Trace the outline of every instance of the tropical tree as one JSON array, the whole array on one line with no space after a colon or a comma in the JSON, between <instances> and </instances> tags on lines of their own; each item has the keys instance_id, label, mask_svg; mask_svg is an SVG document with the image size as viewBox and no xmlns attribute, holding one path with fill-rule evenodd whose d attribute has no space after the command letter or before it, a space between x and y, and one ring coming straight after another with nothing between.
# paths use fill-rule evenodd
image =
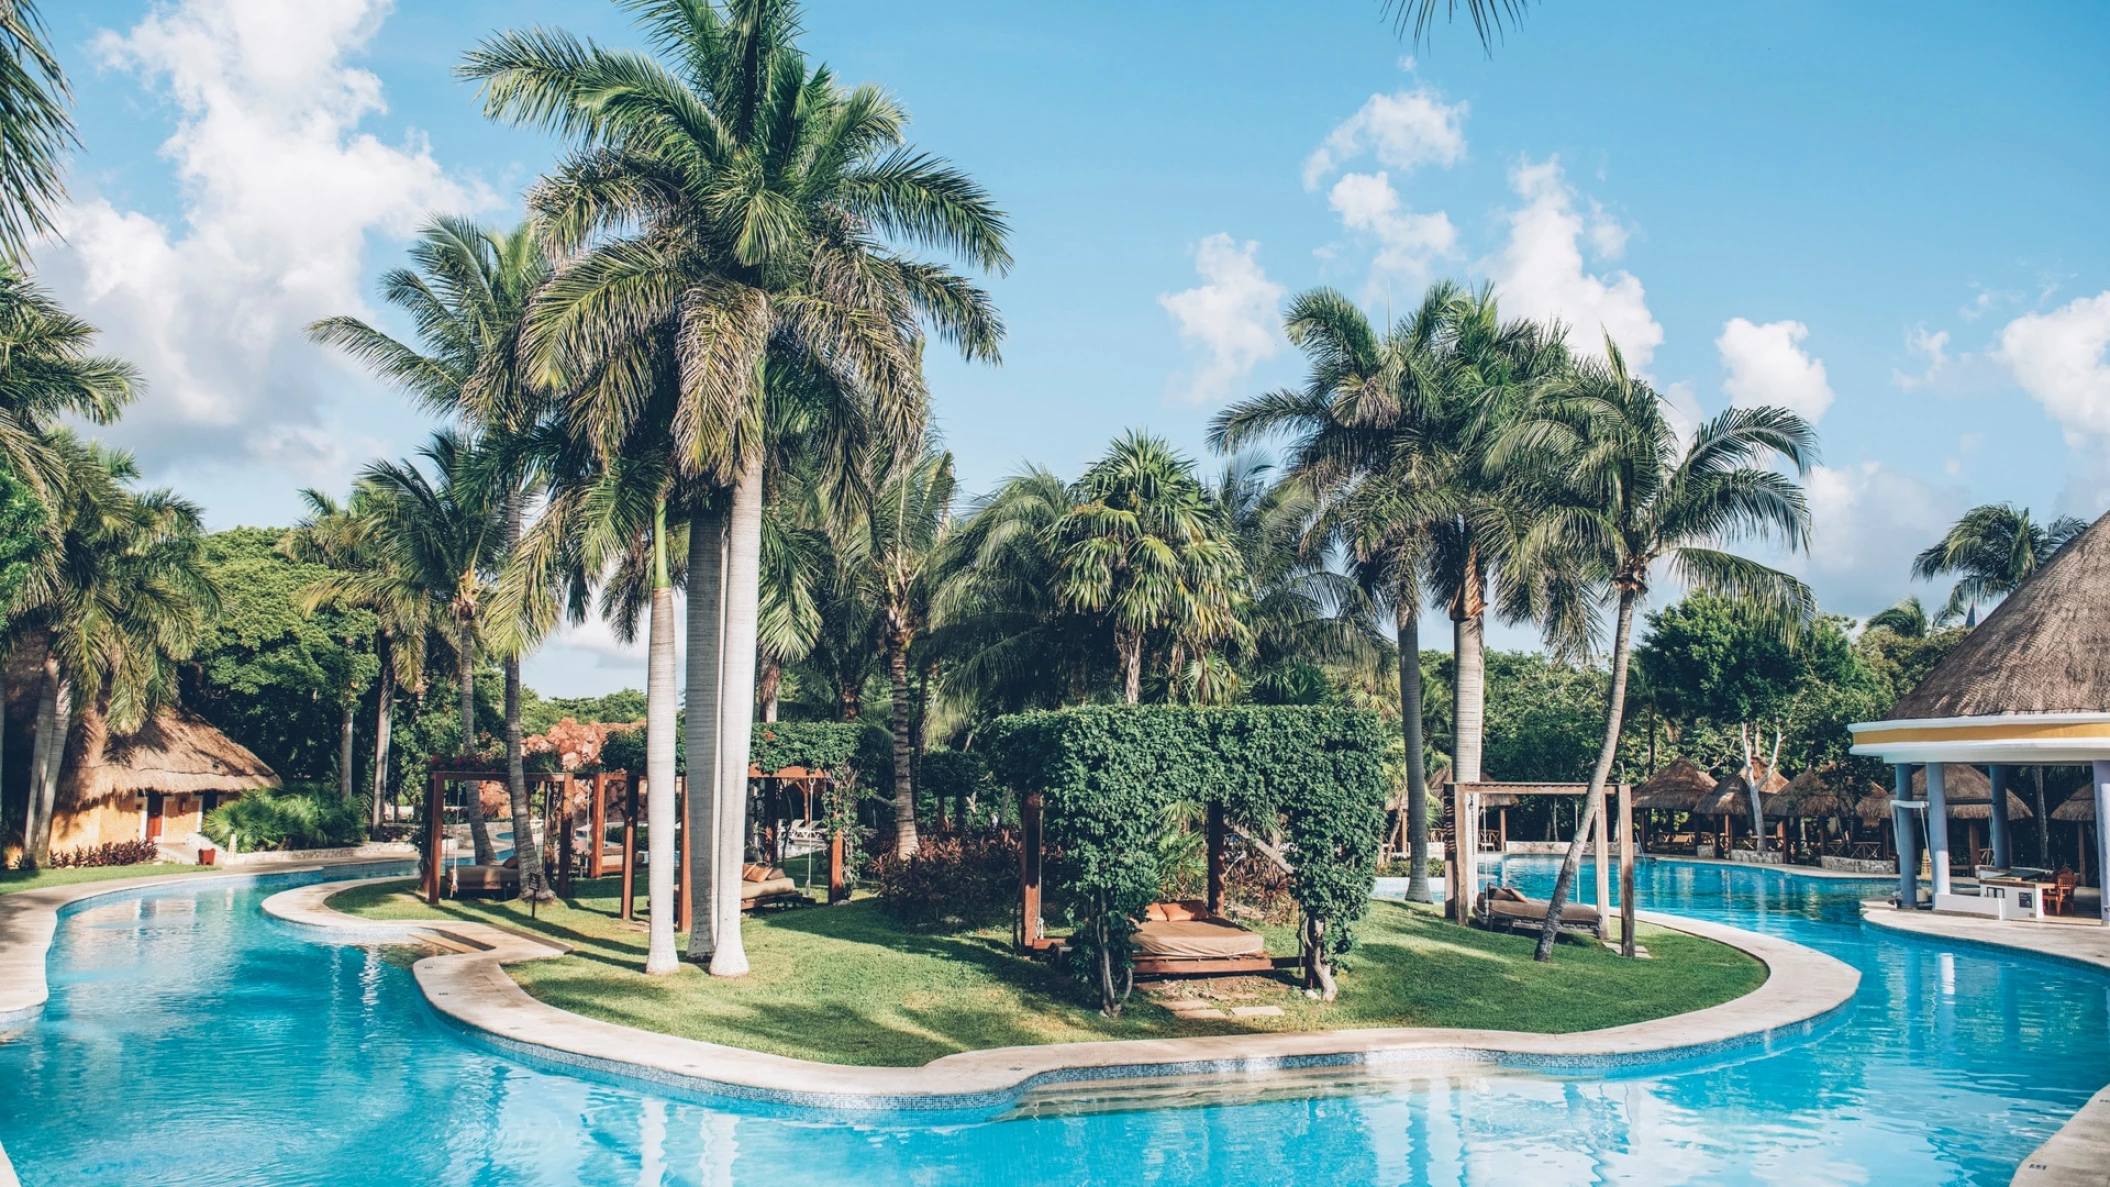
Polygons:
<instances>
[{"instance_id":1,"label":"tropical tree","mask_svg":"<svg viewBox=\"0 0 2110 1187\"><path fill-rule=\"evenodd\" d=\"M1777 458L1804 474L1815 459L1815 432L1799 417L1778 408L1732 408L1700 426L1689 444L1671 429L1662 398L1628 369L1616 345L1606 340L1606 362L1581 362L1573 381L1510 424L1489 458L1495 468L1544 489L1549 496L1523 546L1528 560L1576 567L1593 585L1601 582L1615 602L1604 738L1591 774L1584 812L1557 876L1535 958L1548 961L1565 900L1604 797L1622 726L1633 618L1658 565L1687 587L1728 598L1789 629L1815 614L1815 599L1804 584L1785 574L1724 549L1742 540L1771 540L1792 550L1806 545L1810 515L1800 486L1772 466Z\"/></svg>"},{"instance_id":2,"label":"tropical tree","mask_svg":"<svg viewBox=\"0 0 2110 1187\"><path fill-rule=\"evenodd\" d=\"M347 571L375 565L370 525L347 512L327 496L311 489L302 492L308 511L279 541L279 551L291 559ZM338 757L339 797L347 803L353 800L355 771L355 716L368 681L377 677L385 663L378 646L372 654L363 654L356 648L357 639L347 636L343 654L348 661L336 675L340 715ZM379 805L377 799L374 808L377 820Z\"/></svg>"},{"instance_id":3,"label":"tropical tree","mask_svg":"<svg viewBox=\"0 0 2110 1187\"><path fill-rule=\"evenodd\" d=\"M60 173L63 158L78 142L67 106L71 94L66 76L48 44L35 0L5 0L0 3L0 255L19 262L32 238L52 230L51 212L66 195Z\"/></svg>"},{"instance_id":4,"label":"tropical tree","mask_svg":"<svg viewBox=\"0 0 2110 1187\"><path fill-rule=\"evenodd\" d=\"M384 544L377 497L369 487L355 487L348 503L341 504L325 493L311 489L301 492L307 510L301 521L281 541L280 550L292 558L326 565L332 572L302 589L295 599L309 615L324 604L363 610L374 616L378 686L373 775L370 789L369 828L381 828L391 750L395 693L399 687L423 688L427 640L442 621L429 589L406 575ZM341 775L344 796L351 798L352 699L348 696L342 728ZM539 852L532 863L539 870ZM523 868L531 863L523 854Z\"/></svg>"},{"instance_id":5,"label":"tropical tree","mask_svg":"<svg viewBox=\"0 0 2110 1187\"><path fill-rule=\"evenodd\" d=\"M474 669L484 626L484 604L499 566L504 529L504 495L488 480L488 460L477 441L452 430L441 430L418 452L421 460L381 461L368 466L361 478L373 497L375 547L396 576L447 617L457 666L460 730L457 753L465 757L475 753ZM465 797L476 863L493 864L494 852L478 794ZM521 859L523 882L539 856L531 839L528 812L513 816L514 849Z\"/></svg>"},{"instance_id":6,"label":"tropical tree","mask_svg":"<svg viewBox=\"0 0 2110 1187\"><path fill-rule=\"evenodd\" d=\"M557 252L572 258L531 315L530 348L554 386L570 390L586 374L607 377L593 388L610 398L573 402L573 415L604 452L632 436L644 373L609 370L641 334L670 335L678 379L671 431L677 473L730 489L722 554L709 547L716 524L691 524L697 558L724 557L718 604L691 598L692 635L719 630L716 680L692 663L691 705L717 697L719 746L714 757L717 845L713 973L744 973L736 881L753 701L764 467L763 404L781 371L811 368L870 409L868 422L896 440L911 440L923 414L919 351L926 322L970 357L993 359L1000 327L985 295L954 272L895 252L888 241L941 247L992 270L1009 267L1003 216L965 175L902 143L903 112L876 87L845 90L796 50L797 9L786 0L744 0L728 5L683 0L642 0L634 6L659 55L606 49L559 32L504 33L472 51L461 72L480 83L489 116L561 132L577 149L530 199Z\"/></svg>"},{"instance_id":7,"label":"tropical tree","mask_svg":"<svg viewBox=\"0 0 2110 1187\"><path fill-rule=\"evenodd\" d=\"M127 487L139 474L130 456L56 431L42 445L54 464L47 495L57 531L56 545L32 572L23 597L23 619L45 639L23 852L32 867L48 864L53 811L67 751L66 739L76 704L92 704L116 734L132 733L175 694L177 665L190 654L218 604L218 595L204 564L199 509L165 491L134 492Z\"/></svg>"},{"instance_id":8,"label":"tropical tree","mask_svg":"<svg viewBox=\"0 0 2110 1187\"><path fill-rule=\"evenodd\" d=\"M2046 526L2035 523L2027 509L2008 504L1988 504L1972 508L1936 543L1915 556L1911 575L1918 580L1932 580L1947 573L1961 576L1935 622L1944 623L1965 617L1967 625L1975 625L1978 604L2003 599L2049 561L2056 552L2088 526L2087 520L2062 516Z\"/></svg>"},{"instance_id":9,"label":"tropical tree","mask_svg":"<svg viewBox=\"0 0 2110 1187\"><path fill-rule=\"evenodd\" d=\"M111 424L137 396L141 385L136 370L117 358L91 354L97 329L67 312L45 291L32 283L15 266L0 262L0 462L40 495L75 459L50 447L50 431L71 416L96 424ZM0 51L0 158L6 154L5 122L6 54ZM6 202L6 165L0 161L0 207ZM4 250L5 218L0 216L0 250ZM5 10L0 8L0 31L6 27Z\"/></svg>"},{"instance_id":10,"label":"tropical tree","mask_svg":"<svg viewBox=\"0 0 2110 1187\"><path fill-rule=\"evenodd\" d=\"M1912 639L1924 639L1928 635L1931 623L1924 608L1916 596L1908 596L1892 606L1871 617L1865 625L1868 630L1887 630L1901 638Z\"/></svg>"},{"instance_id":11,"label":"tropical tree","mask_svg":"<svg viewBox=\"0 0 2110 1187\"><path fill-rule=\"evenodd\" d=\"M459 217L431 219L409 251L413 267L390 270L381 281L386 300L411 315L421 346L410 346L354 317L332 317L312 323L308 332L315 341L339 347L440 415L461 417L483 435L481 478L495 487L492 498L502 506L504 529L499 551L510 558L521 538L532 464L546 444L538 432L554 409L551 392L529 380L521 356L522 331L529 301L550 274L541 238L532 222L501 234ZM522 753L521 660L528 638L515 630L494 635L503 642L505 758L511 817L516 823L531 817ZM551 897L539 854L520 849L522 898Z\"/></svg>"}]
</instances>

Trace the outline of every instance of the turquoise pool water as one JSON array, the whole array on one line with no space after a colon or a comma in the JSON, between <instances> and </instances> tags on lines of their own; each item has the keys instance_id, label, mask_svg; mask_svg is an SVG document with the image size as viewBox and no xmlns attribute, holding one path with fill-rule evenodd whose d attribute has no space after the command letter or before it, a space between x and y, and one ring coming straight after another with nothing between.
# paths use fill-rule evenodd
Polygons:
<instances>
[{"instance_id":1,"label":"turquoise pool water","mask_svg":"<svg viewBox=\"0 0 2110 1187\"><path fill-rule=\"evenodd\" d=\"M1114 1101L1007 1114L836 1116L749 1104L677 1100L524 1065L460 1038L432 1019L407 972L376 951L318 945L260 915L257 903L292 881L186 886L85 904L62 922L50 961L52 1001L40 1020L0 1047L0 1137L27 1187L55 1184L742 1184L831 1183L1386 1184L1737 1183L2006 1184L2017 1163L2110 1077L2110 976L2041 960L1939 948L1861 927L1853 904L1880 884L1819 882L1763 871L1646 863L1636 889L1641 903L1788 937L1851 961L1864 975L1852 1012L1786 1049L1595 1077L1502 1072L1359 1083L1325 1072L1297 1099L1221 1099L1175 1108ZM1550 861L1511 861L1510 880L1531 890L1550 882Z\"/></svg>"}]
</instances>

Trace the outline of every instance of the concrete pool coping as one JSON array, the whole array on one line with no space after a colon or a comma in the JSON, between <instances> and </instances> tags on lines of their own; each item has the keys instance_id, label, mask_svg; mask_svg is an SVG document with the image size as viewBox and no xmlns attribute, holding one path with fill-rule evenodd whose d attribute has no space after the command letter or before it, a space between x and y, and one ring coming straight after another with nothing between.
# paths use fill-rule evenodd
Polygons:
<instances>
[{"instance_id":1,"label":"concrete pool coping","mask_svg":"<svg viewBox=\"0 0 2110 1187\"><path fill-rule=\"evenodd\" d=\"M74 883L0 894L0 1029L14 1028L36 1017L49 997L45 962L63 909L90 898L170 885L209 884L233 881L249 881L294 874L378 864L402 864L402 858L365 856L245 869L232 869L224 873L174 873ZM0 1187L7 1187L7 1180L0 1177Z\"/></svg>"},{"instance_id":2,"label":"concrete pool coping","mask_svg":"<svg viewBox=\"0 0 2110 1187\"><path fill-rule=\"evenodd\" d=\"M1759 989L1727 1003L1643 1023L1562 1035L1467 1029L1384 1028L1071 1043L995 1048L952 1054L918 1067L866 1067L815 1062L641 1030L572 1013L531 998L502 968L508 963L559 956L558 945L487 924L367 920L328 908L327 899L352 887L397 879L361 879L297 887L270 897L262 908L278 920L314 930L322 941L357 943L440 941L469 949L423 957L412 968L420 989L436 1011L472 1037L531 1060L687 1092L827 1109L873 1110L993 1108L1013 1104L1028 1092L1064 1084L1178 1076L1250 1079L1320 1067L1387 1069L1461 1065L1571 1071L1603 1071L1758 1047L1797 1038L1851 1003L1860 974L1844 962L1789 941L1695 919L1641 911L1640 920L1726 944L1759 960L1769 972Z\"/></svg>"}]
</instances>

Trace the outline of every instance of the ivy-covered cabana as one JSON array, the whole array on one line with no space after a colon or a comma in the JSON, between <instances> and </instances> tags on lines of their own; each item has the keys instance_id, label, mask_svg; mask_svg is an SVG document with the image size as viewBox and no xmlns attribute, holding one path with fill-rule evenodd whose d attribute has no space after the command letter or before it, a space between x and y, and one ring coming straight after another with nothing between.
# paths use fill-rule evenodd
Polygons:
<instances>
[{"instance_id":1,"label":"ivy-covered cabana","mask_svg":"<svg viewBox=\"0 0 2110 1187\"><path fill-rule=\"evenodd\" d=\"M1334 994L1333 959L1352 945L1352 924L1365 913L1385 824L1386 782L1381 759L1387 741L1375 715L1355 710L1314 707L1191 708L1096 706L1000 719L991 729L992 770L1019 796L1022 825L1022 941L1030 950L1046 949L1040 917L1044 873L1073 926L1068 949L1092 964L1105 1011L1117 1014L1138 969L1133 943L1161 894L1156 842L1168 805L1186 800L1206 809L1210 849L1207 912L1221 918L1224 833L1234 829L1261 838L1276 837L1303 920L1300 961L1309 986ZM1043 844L1054 854L1043 869Z\"/></svg>"}]
</instances>

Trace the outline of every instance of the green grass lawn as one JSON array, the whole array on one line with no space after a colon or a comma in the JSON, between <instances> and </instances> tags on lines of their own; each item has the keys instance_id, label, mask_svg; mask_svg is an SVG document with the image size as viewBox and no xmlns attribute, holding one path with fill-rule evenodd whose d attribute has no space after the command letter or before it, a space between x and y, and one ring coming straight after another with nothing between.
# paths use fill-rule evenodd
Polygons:
<instances>
[{"instance_id":1,"label":"green grass lawn","mask_svg":"<svg viewBox=\"0 0 2110 1187\"><path fill-rule=\"evenodd\" d=\"M167 874L224 873L221 869L174 863L143 863L138 865L37 870L0 870L0 895L55 886L145 876L155 876Z\"/></svg>"},{"instance_id":2,"label":"green grass lawn","mask_svg":"<svg viewBox=\"0 0 2110 1187\"><path fill-rule=\"evenodd\" d=\"M751 917L743 933L753 972L741 979L713 979L694 966L662 979L644 977L645 929L614 919L618 880L580 881L575 898L541 907L536 918L512 901L449 901L429 909L400 881L347 891L330 900L337 909L376 919L444 918L490 922L559 939L575 948L569 957L511 965L508 971L531 995L557 1007L620 1024L790 1056L855 1065L914 1066L954 1052L994 1046L1374 1026L1439 1026L1566 1032L1626 1024L1718 1004L1756 988L1765 977L1760 963L1719 943L1644 926L1638 937L1656 959L1627 962L1593 944L1562 943L1550 965L1531 962L1532 939L1457 928L1426 909L1379 901L1357 928L1359 947L1341 963L1339 999L1331 1005L1310 1000L1284 974L1180 982L1152 994L1138 993L1120 1019L1103 1019L1083 986L1057 969L1016 956L1004 930L948 935L905 932L871 899ZM1283 1016L1218 1020L1176 1018L1153 999L1207 997L1222 1006L1275 1005ZM1294 955L1295 939L1286 928L1267 937L1276 955Z\"/></svg>"}]
</instances>

